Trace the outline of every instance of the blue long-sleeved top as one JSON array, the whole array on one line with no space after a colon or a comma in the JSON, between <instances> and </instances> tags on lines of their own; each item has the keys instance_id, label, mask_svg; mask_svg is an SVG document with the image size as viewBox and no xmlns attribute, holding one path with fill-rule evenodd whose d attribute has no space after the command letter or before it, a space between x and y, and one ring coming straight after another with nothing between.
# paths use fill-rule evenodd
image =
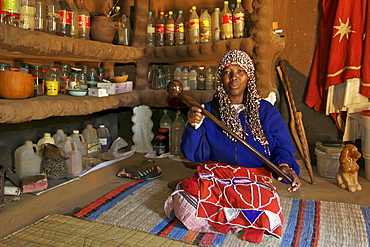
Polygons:
<instances>
[{"instance_id":1,"label":"blue long-sleeved top","mask_svg":"<svg viewBox=\"0 0 370 247\"><path fill-rule=\"evenodd\" d=\"M216 161L245 167L256 168L264 166L263 162L243 145L237 142L232 142L222 131L219 127L208 118L204 118L202 125L198 129L194 129L188 124L183 134L181 148L182 153L185 157L193 162ZM294 158L294 147L286 125L279 111L271 104L267 101L261 100L259 109L261 124L265 134L269 142L270 155L263 152L264 148L259 142L254 140L251 132L248 127L248 117L243 111L238 115L244 130L248 134L245 140L258 151L269 159L273 163L277 166L282 163L287 163L299 176L300 168ZM206 103L204 108L217 117L218 113L218 106L216 102L211 101ZM273 174L275 178L277 174Z\"/></svg>"}]
</instances>

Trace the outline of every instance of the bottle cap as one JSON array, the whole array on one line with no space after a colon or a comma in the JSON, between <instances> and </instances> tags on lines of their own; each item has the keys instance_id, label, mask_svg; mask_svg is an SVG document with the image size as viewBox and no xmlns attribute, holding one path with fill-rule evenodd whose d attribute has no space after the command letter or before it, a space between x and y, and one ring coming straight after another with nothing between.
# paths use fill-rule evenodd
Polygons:
<instances>
[{"instance_id":1,"label":"bottle cap","mask_svg":"<svg viewBox=\"0 0 370 247\"><path fill-rule=\"evenodd\" d=\"M98 126L101 128L105 128L105 126L106 125L102 124Z\"/></svg>"}]
</instances>

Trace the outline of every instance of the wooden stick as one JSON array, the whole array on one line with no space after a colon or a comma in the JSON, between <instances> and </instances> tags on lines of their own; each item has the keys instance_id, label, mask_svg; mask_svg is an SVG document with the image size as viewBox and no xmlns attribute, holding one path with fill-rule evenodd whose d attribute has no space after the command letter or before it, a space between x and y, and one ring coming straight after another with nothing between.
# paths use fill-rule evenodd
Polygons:
<instances>
[{"instance_id":1,"label":"wooden stick","mask_svg":"<svg viewBox=\"0 0 370 247\"><path fill-rule=\"evenodd\" d=\"M292 134L299 151L302 157L309 174L312 185L315 181L312 168L310 155L309 148L305 131L302 117L302 113L297 111L293 95L286 69L284 61L280 61L277 70L281 81L285 90L288 102L290 111L291 119L290 125Z\"/></svg>"},{"instance_id":2,"label":"wooden stick","mask_svg":"<svg viewBox=\"0 0 370 247\"><path fill-rule=\"evenodd\" d=\"M195 106L201 109L204 116L208 118L223 130L229 134L250 151L268 166L272 170L280 177L281 177L286 181L292 185L293 180L279 169L279 168L252 146L233 132L233 131L229 129L226 125L205 109L197 102L189 96L183 91L183 87L181 82L174 80L176 81L170 81L167 86L167 90L170 95L174 97L179 97L191 106Z\"/></svg>"}]
</instances>

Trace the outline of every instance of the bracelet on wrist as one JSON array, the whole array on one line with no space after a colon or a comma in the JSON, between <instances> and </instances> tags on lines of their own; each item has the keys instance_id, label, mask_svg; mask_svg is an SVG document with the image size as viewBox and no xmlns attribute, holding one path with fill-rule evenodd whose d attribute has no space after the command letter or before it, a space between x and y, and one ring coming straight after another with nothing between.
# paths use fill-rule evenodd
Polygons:
<instances>
[{"instance_id":1,"label":"bracelet on wrist","mask_svg":"<svg viewBox=\"0 0 370 247\"><path fill-rule=\"evenodd\" d=\"M292 169L289 165L285 163L281 163L280 165L279 163L279 168L282 167L287 167L291 169Z\"/></svg>"}]
</instances>

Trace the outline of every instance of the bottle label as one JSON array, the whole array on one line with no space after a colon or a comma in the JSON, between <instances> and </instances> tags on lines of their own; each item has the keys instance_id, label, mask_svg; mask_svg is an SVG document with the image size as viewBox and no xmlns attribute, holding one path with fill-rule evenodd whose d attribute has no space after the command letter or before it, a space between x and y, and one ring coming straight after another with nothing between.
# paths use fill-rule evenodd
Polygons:
<instances>
[{"instance_id":1,"label":"bottle label","mask_svg":"<svg viewBox=\"0 0 370 247\"><path fill-rule=\"evenodd\" d=\"M232 15L223 15L221 19L221 24L232 24Z\"/></svg>"},{"instance_id":2,"label":"bottle label","mask_svg":"<svg viewBox=\"0 0 370 247\"><path fill-rule=\"evenodd\" d=\"M90 28L90 16L83 15L79 15L78 18L78 26L84 28Z\"/></svg>"},{"instance_id":3,"label":"bottle label","mask_svg":"<svg viewBox=\"0 0 370 247\"><path fill-rule=\"evenodd\" d=\"M210 23L209 20L204 20L200 21L200 27L210 27Z\"/></svg>"},{"instance_id":4,"label":"bottle label","mask_svg":"<svg viewBox=\"0 0 370 247\"><path fill-rule=\"evenodd\" d=\"M93 153L98 152L102 149L101 148L100 142L91 142L93 143L88 143L87 146L87 153L89 154Z\"/></svg>"},{"instance_id":5,"label":"bottle label","mask_svg":"<svg viewBox=\"0 0 370 247\"><path fill-rule=\"evenodd\" d=\"M2 3L2 11L14 13L19 13L20 11L18 7L19 7L18 2L17 0L3 0Z\"/></svg>"},{"instance_id":6,"label":"bottle label","mask_svg":"<svg viewBox=\"0 0 370 247\"><path fill-rule=\"evenodd\" d=\"M234 14L233 23L244 23L244 14L242 13L236 13Z\"/></svg>"},{"instance_id":7,"label":"bottle label","mask_svg":"<svg viewBox=\"0 0 370 247\"><path fill-rule=\"evenodd\" d=\"M72 12L67 12L69 11L64 10L60 10L60 23L67 24L72 24L72 18ZM70 13L71 13L70 15L69 13Z\"/></svg>"},{"instance_id":8,"label":"bottle label","mask_svg":"<svg viewBox=\"0 0 370 247\"><path fill-rule=\"evenodd\" d=\"M160 25L156 25L156 33L160 33L163 34L165 33L165 25L163 24L158 24Z\"/></svg>"},{"instance_id":9,"label":"bottle label","mask_svg":"<svg viewBox=\"0 0 370 247\"><path fill-rule=\"evenodd\" d=\"M156 30L155 31L155 27L149 26L147 28L147 33L150 34L154 34Z\"/></svg>"},{"instance_id":10,"label":"bottle label","mask_svg":"<svg viewBox=\"0 0 370 247\"><path fill-rule=\"evenodd\" d=\"M174 33L175 32L175 28L174 24L167 24L165 27L165 32L168 33Z\"/></svg>"},{"instance_id":11,"label":"bottle label","mask_svg":"<svg viewBox=\"0 0 370 247\"><path fill-rule=\"evenodd\" d=\"M189 28L190 29L199 29L199 19L192 19L191 21L190 19Z\"/></svg>"},{"instance_id":12,"label":"bottle label","mask_svg":"<svg viewBox=\"0 0 370 247\"><path fill-rule=\"evenodd\" d=\"M108 144L108 138L99 138L99 140L100 144L105 146L106 145Z\"/></svg>"},{"instance_id":13,"label":"bottle label","mask_svg":"<svg viewBox=\"0 0 370 247\"><path fill-rule=\"evenodd\" d=\"M156 155L159 156L162 154L166 153L165 152L166 147L165 144L161 144L157 145L156 151Z\"/></svg>"},{"instance_id":14,"label":"bottle label","mask_svg":"<svg viewBox=\"0 0 370 247\"><path fill-rule=\"evenodd\" d=\"M184 24L182 23L178 24L176 24L175 28L175 32L178 33L184 33L185 29Z\"/></svg>"}]
</instances>

